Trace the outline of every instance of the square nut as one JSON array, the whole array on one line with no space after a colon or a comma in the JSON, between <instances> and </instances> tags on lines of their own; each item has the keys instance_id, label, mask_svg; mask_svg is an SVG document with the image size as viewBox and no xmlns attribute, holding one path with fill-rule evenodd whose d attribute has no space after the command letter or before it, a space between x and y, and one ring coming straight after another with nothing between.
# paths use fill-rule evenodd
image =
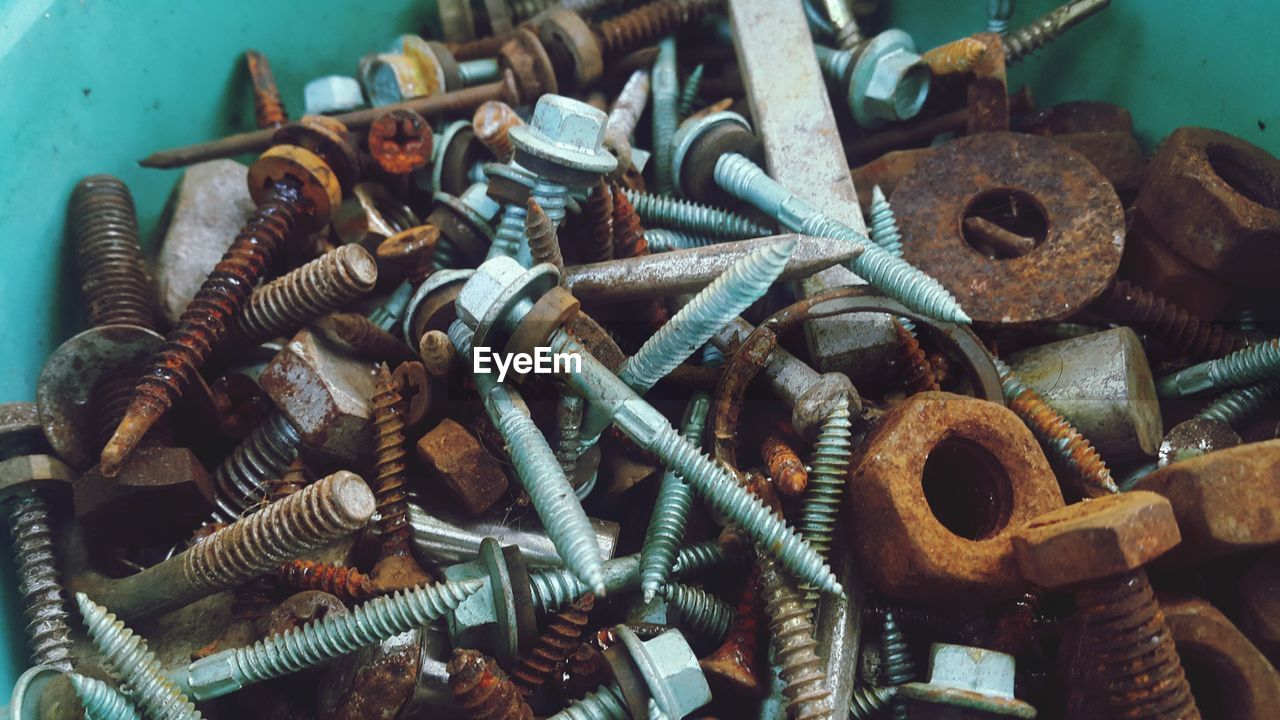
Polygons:
<instances>
[{"instance_id":1,"label":"square nut","mask_svg":"<svg viewBox=\"0 0 1280 720\"><path fill-rule=\"evenodd\" d=\"M505 494L509 483L499 463L486 451L477 438L464 427L451 419L446 419L418 440L416 448L418 456L461 502L469 513L477 515L491 508Z\"/></svg>"},{"instance_id":2,"label":"square nut","mask_svg":"<svg viewBox=\"0 0 1280 720\"><path fill-rule=\"evenodd\" d=\"M1168 500L1153 492L1134 491L1081 501L1039 516L1012 535L1014 555L1023 576L1029 581L1044 588L1055 589L1115 575L1141 567L1178 544L1181 540L1171 504Z\"/></svg>"}]
</instances>

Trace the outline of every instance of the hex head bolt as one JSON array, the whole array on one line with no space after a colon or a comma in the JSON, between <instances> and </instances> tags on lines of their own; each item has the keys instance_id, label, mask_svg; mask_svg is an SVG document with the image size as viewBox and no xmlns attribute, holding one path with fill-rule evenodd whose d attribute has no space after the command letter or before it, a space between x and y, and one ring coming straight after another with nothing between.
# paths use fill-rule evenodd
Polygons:
<instances>
[{"instance_id":1,"label":"hex head bolt","mask_svg":"<svg viewBox=\"0 0 1280 720\"><path fill-rule=\"evenodd\" d=\"M743 528L748 535L800 578L830 593L841 594L840 584L815 551L753 495L747 492L727 469L712 462L682 438L661 413L643 400L562 327L577 302L557 285L554 270L545 265L526 271L510 258L499 258L485 262L462 288L456 304L460 319L475 333L475 343L503 348L507 351L532 352L534 348L545 344L551 352L578 355L582 371L562 373L563 380L587 401L601 406L623 433L681 475L715 509Z\"/></svg>"},{"instance_id":2,"label":"hex head bolt","mask_svg":"<svg viewBox=\"0 0 1280 720\"><path fill-rule=\"evenodd\" d=\"M331 119L312 118L309 123L287 126L277 131L279 144L265 152L250 169L249 183L257 208L190 304L141 379L133 399L113 437L102 452L100 464L103 474L112 477L148 430L182 394L186 384L224 334L232 317L243 310L256 283L263 275L274 254L281 250L294 232L321 228L341 199L342 188L355 182L357 160L344 126Z\"/></svg>"},{"instance_id":3,"label":"hex head bolt","mask_svg":"<svg viewBox=\"0 0 1280 720\"><path fill-rule=\"evenodd\" d=\"M661 717L679 720L711 700L711 692L692 649L678 630L668 630L649 640L642 641L630 627L620 624L612 629L620 641L621 648L616 646L605 653L618 681L604 685L548 720L637 720L641 718Z\"/></svg>"},{"instance_id":4,"label":"hex head bolt","mask_svg":"<svg viewBox=\"0 0 1280 720\"><path fill-rule=\"evenodd\" d=\"M1111 0L1071 0L1037 19L1027 26L1008 32L1004 36L1006 64L1014 64L1024 59L1056 39L1068 30L1109 6Z\"/></svg>"},{"instance_id":5,"label":"hex head bolt","mask_svg":"<svg viewBox=\"0 0 1280 720\"><path fill-rule=\"evenodd\" d=\"M279 634L272 635L248 647L225 650L198 660L185 667L167 672L167 676L194 699L200 701L224 696L249 685L314 667L361 648L418 628L446 615L485 584L480 580L462 580L417 587L374 599L340 614L330 614Z\"/></svg>"},{"instance_id":6,"label":"hex head bolt","mask_svg":"<svg viewBox=\"0 0 1280 720\"><path fill-rule=\"evenodd\" d=\"M601 597L606 594L603 563L593 529L555 455L536 426L524 401L512 388L498 383L489 372L473 375L489 417L502 435L518 475L548 533L569 570L586 585L586 589ZM462 358L471 358L474 334L458 320L449 328L449 336ZM507 262L515 264L514 260L503 258Z\"/></svg>"},{"instance_id":7,"label":"hex head bolt","mask_svg":"<svg viewBox=\"0 0 1280 720\"><path fill-rule=\"evenodd\" d=\"M929 65L916 51L914 41L905 31L889 28L867 41L857 51L833 49L815 46L820 68L829 81L845 88L846 102L857 124L868 129L877 129L889 123L912 119L921 111L928 96L932 75Z\"/></svg>"},{"instance_id":8,"label":"hex head bolt","mask_svg":"<svg viewBox=\"0 0 1280 720\"><path fill-rule=\"evenodd\" d=\"M277 568L284 562L326 545L363 527L374 513L375 500L366 483L354 473L339 471L280 501L268 504L264 509L221 529L179 554L131 576L109 582L96 594L124 619L153 615L178 608L219 591L231 588Z\"/></svg>"},{"instance_id":9,"label":"hex head bolt","mask_svg":"<svg viewBox=\"0 0 1280 720\"><path fill-rule=\"evenodd\" d=\"M90 720L142 720L142 716L125 695L105 682L75 673L69 673L68 678L74 691L84 707L85 717Z\"/></svg>"},{"instance_id":10,"label":"hex head bolt","mask_svg":"<svg viewBox=\"0 0 1280 720\"><path fill-rule=\"evenodd\" d=\"M250 49L245 51L245 59L253 88L253 99L257 126L261 129L275 129L288 122L288 116L267 56L256 50Z\"/></svg>"},{"instance_id":11,"label":"hex head bolt","mask_svg":"<svg viewBox=\"0 0 1280 720\"><path fill-rule=\"evenodd\" d=\"M769 621L772 648L784 686L782 691L787 700L787 712L789 719L833 718L834 714L822 661L818 657L811 612L806 606L800 593L772 559L761 555L757 561L760 566L761 591Z\"/></svg>"},{"instance_id":12,"label":"hex head bolt","mask_svg":"<svg viewBox=\"0 0 1280 720\"><path fill-rule=\"evenodd\" d=\"M1003 34L1008 31L1010 21L1014 13L1015 7L1015 0L987 0L987 20L986 31L992 33Z\"/></svg>"},{"instance_id":13,"label":"hex head bolt","mask_svg":"<svg viewBox=\"0 0 1280 720\"><path fill-rule=\"evenodd\" d=\"M847 240L862 245L862 253L849 264L849 268L885 294L900 301L909 308L938 319L965 324L971 321L953 296L937 281L900 259L894 257L869 240L866 235L831 219L769 177L757 164L737 153L725 153L715 163L714 177L718 185L728 193L751 204L775 219L785 228L803 234Z\"/></svg>"},{"instance_id":14,"label":"hex head bolt","mask_svg":"<svg viewBox=\"0 0 1280 720\"><path fill-rule=\"evenodd\" d=\"M1161 378L1157 382L1156 387L1158 396L1165 399L1184 397L1210 389L1223 389L1248 385L1275 378L1280 372L1280 338L1273 338L1261 343L1238 350L1224 357L1200 363Z\"/></svg>"},{"instance_id":15,"label":"hex head bolt","mask_svg":"<svg viewBox=\"0 0 1280 720\"><path fill-rule=\"evenodd\" d=\"M1176 546L1181 538L1170 501L1152 492L1133 491L1123 494L1082 501L1040 516L1012 534L1014 556L1025 579L1047 589L1075 589L1077 610L1084 616L1087 647L1095 665L1090 673L1117 716L1180 719L1200 718L1171 635L1142 566Z\"/></svg>"},{"instance_id":16,"label":"hex head bolt","mask_svg":"<svg viewBox=\"0 0 1280 720\"><path fill-rule=\"evenodd\" d=\"M892 693L891 700L911 700L909 717L914 717L919 713L947 715L951 713L968 713L983 717L1004 716L1029 719L1037 717L1036 707L1014 697L1016 661L1012 655L983 648L937 643L931 647L929 682L909 682L894 688L879 689ZM1168 719L1198 717L1198 715L1170 715ZM925 711L924 705L940 706Z\"/></svg>"},{"instance_id":17,"label":"hex head bolt","mask_svg":"<svg viewBox=\"0 0 1280 720\"><path fill-rule=\"evenodd\" d=\"M533 720L533 713L520 690L494 660L475 650L455 648L446 669L449 676L448 685L456 706L470 717L480 720Z\"/></svg>"},{"instance_id":18,"label":"hex head bolt","mask_svg":"<svg viewBox=\"0 0 1280 720\"><path fill-rule=\"evenodd\" d=\"M673 472L667 471L662 476L640 554L640 573L642 597L645 603L651 603L667 583L685 532L688 515L692 507L693 490ZM700 392L693 395L686 406L681 431L683 438L701 448L711 399L709 394Z\"/></svg>"},{"instance_id":19,"label":"hex head bolt","mask_svg":"<svg viewBox=\"0 0 1280 720\"><path fill-rule=\"evenodd\" d=\"M83 593L76 593L76 600L89 637L98 649L107 668L122 680L122 689L126 696L135 703L146 717L168 720L199 720L203 717L194 704L176 685L162 674L160 664L154 653L149 650L144 639L134 633L104 607L92 601Z\"/></svg>"},{"instance_id":20,"label":"hex head bolt","mask_svg":"<svg viewBox=\"0 0 1280 720\"><path fill-rule=\"evenodd\" d=\"M50 521L51 514L45 495L67 490L74 478L73 471L54 456L33 454L8 457L0 463L0 504L13 542L17 587L22 596L28 643L34 663L69 672L74 669L72 644L54 547ZM2 438L11 449L24 445L21 434L37 437L36 445L43 445L36 425L32 422L7 426Z\"/></svg>"}]
</instances>

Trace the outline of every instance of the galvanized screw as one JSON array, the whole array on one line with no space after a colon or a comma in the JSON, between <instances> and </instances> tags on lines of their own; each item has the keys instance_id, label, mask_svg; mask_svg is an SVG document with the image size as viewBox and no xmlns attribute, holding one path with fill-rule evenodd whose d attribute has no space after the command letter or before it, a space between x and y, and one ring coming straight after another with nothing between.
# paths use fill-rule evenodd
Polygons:
<instances>
[{"instance_id":1,"label":"galvanized screw","mask_svg":"<svg viewBox=\"0 0 1280 720\"><path fill-rule=\"evenodd\" d=\"M992 33L1003 34L1008 31L1010 21L1015 11L1015 0L987 0L987 31Z\"/></svg>"},{"instance_id":2,"label":"galvanized screw","mask_svg":"<svg viewBox=\"0 0 1280 720\"><path fill-rule=\"evenodd\" d=\"M673 139L678 123L679 84L676 65L676 43L674 37L668 36L658 44L658 54L652 72L653 109L652 114L652 144L656 193L660 195L670 195L674 188L672 180Z\"/></svg>"},{"instance_id":3,"label":"galvanized screw","mask_svg":"<svg viewBox=\"0 0 1280 720\"><path fill-rule=\"evenodd\" d=\"M1111 0L1072 0L1039 18L1029 25L1007 34L1004 39L1007 64L1014 64L1024 59L1051 42L1071 28L1109 6Z\"/></svg>"},{"instance_id":4,"label":"galvanized screw","mask_svg":"<svg viewBox=\"0 0 1280 720\"><path fill-rule=\"evenodd\" d=\"M1216 420L1232 426L1237 426L1249 418L1280 392L1280 384L1271 380L1253 385L1228 391L1209 403L1196 414L1197 418Z\"/></svg>"},{"instance_id":5,"label":"galvanized screw","mask_svg":"<svg viewBox=\"0 0 1280 720\"><path fill-rule=\"evenodd\" d=\"M1276 377L1280 370L1280 339L1271 339L1266 341L1234 352L1222 358L1201 363L1159 379L1156 385L1158 395L1162 398L1184 397L1204 390L1228 388L1249 385Z\"/></svg>"},{"instance_id":6,"label":"galvanized screw","mask_svg":"<svg viewBox=\"0 0 1280 720\"><path fill-rule=\"evenodd\" d=\"M714 172L717 183L727 192L752 204L792 231L815 236L843 239L862 245L863 251L850 265L850 269L866 279L869 283L910 308L939 319L964 324L971 322L954 297L937 281L869 241L866 235L831 219L772 179L759 166L738 153L727 153L718 159Z\"/></svg>"},{"instance_id":7,"label":"galvanized screw","mask_svg":"<svg viewBox=\"0 0 1280 720\"><path fill-rule=\"evenodd\" d=\"M772 229L733 212L682 199L639 192L624 188L622 192L632 204L639 216L647 224L728 240L760 237L772 234Z\"/></svg>"},{"instance_id":8,"label":"galvanized screw","mask_svg":"<svg viewBox=\"0 0 1280 720\"><path fill-rule=\"evenodd\" d=\"M890 687L896 687L911 681L915 674L914 662L911 657L903 634L891 610L884 613L881 652L881 660L884 685ZM908 708L904 702L893 702L893 715L898 720L906 720Z\"/></svg>"},{"instance_id":9,"label":"galvanized screw","mask_svg":"<svg viewBox=\"0 0 1280 720\"><path fill-rule=\"evenodd\" d=\"M646 230L645 237L651 253L659 253L707 246L716 244L721 241L716 238L698 235L670 229L655 228Z\"/></svg>"},{"instance_id":10,"label":"galvanized screw","mask_svg":"<svg viewBox=\"0 0 1280 720\"><path fill-rule=\"evenodd\" d=\"M809 545L825 559L828 554L834 535L840 505L843 498L852 452L852 428L847 398L840 398L824 421L814 446L808 482L802 499L798 529ZM804 587L805 602L813 606L818 601L817 592Z\"/></svg>"},{"instance_id":11,"label":"galvanized screw","mask_svg":"<svg viewBox=\"0 0 1280 720\"><path fill-rule=\"evenodd\" d=\"M68 679L84 707L86 720L141 720L139 713L124 694L102 681L72 672L68 675Z\"/></svg>"},{"instance_id":12,"label":"galvanized screw","mask_svg":"<svg viewBox=\"0 0 1280 720\"><path fill-rule=\"evenodd\" d=\"M691 631L714 643L721 643L727 634L734 615L734 608L724 601L699 588L679 583L668 583L663 586L662 595L674 612Z\"/></svg>"},{"instance_id":13,"label":"galvanized screw","mask_svg":"<svg viewBox=\"0 0 1280 720\"><path fill-rule=\"evenodd\" d=\"M690 73L681 89L677 106L677 120L683 120L693 113L698 102L701 83L705 72L705 65L700 62Z\"/></svg>"}]
</instances>

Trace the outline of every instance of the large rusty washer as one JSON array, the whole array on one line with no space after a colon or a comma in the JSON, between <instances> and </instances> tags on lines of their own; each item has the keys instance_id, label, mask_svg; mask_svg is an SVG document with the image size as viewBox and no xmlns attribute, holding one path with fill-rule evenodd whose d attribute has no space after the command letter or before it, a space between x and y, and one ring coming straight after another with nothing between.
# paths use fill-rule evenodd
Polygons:
<instances>
[{"instance_id":1,"label":"large rusty washer","mask_svg":"<svg viewBox=\"0 0 1280 720\"><path fill-rule=\"evenodd\" d=\"M904 259L937 279L952 292L976 323L1020 323L1061 319L1071 315L1100 295L1117 270L1124 244L1124 218L1121 203L1105 177L1083 156L1048 139L1018 134L997 132L962 138L941 146L923 160L895 189L892 200L904 238ZM1023 256L993 260L969 245L962 234L962 221L975 200L1001 190L1032 198L1046 219L1046 237Z\"/></svg>"}]
</instances>

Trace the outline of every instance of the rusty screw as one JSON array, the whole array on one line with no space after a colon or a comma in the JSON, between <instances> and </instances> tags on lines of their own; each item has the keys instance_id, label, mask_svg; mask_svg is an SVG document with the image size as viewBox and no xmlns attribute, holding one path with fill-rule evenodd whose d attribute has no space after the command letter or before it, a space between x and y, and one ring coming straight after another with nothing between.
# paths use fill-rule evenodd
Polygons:
<instances>
[{"instance_id":1,"label":"rusty screw","mask_svg":"<svg viewBox=\"0 0 1280 720\"><path fill-rule=\"evenodd\" d=\"M512 680L525 696L531 695L541 686L550 680L560 663L569 659L579 647L582 635L588 623L590 613L594 606L595 596L589 593L576 600L565 610L548 619L542 633L535 642L533 648L521 660L512 674Z\"/></svg>"},{"instance_id":2,"label":"rusty screw","mask_svg":"<svg viewBox=\"0 0 1280 720\"><path fill-rule=\"evenodd\" d=\"M791 445L790 440L778 431L768 433L762 440L761 455L775 484L780 492L789 495L798 495L803 492L808 482L808 473L803 462Z\"/></svg>"},{"instance_id":3,"label":"rusty screw","mask_svg":"<svg viewBox=\"0 0 1280 720\"><path fill-rule=\"evenodd\" d=\"M288 122L287 114L269 62L266 56L257 50L250 49L245 52L245 58L253 87L256 122L258 127L264 129L277 128Z\"/></svg>"},{"instance_id":4,"label":"rusty screw","mask_svg":"<svg viewBox=\"0 0 1280 720\"><path fill-rule=\"evenodd\" d=\"M508 104L500 101L489 101L479 106L474 114L472 123L477 139L491 151L500 163L509 163L514 155L514 148L511 143L509 130L513 127L521 126L525 123Z\"/></svg>"},{"instance_id":5,"label":"rusty screw","mask_svg":"<svg viewBox=\"0 0 1280 720\"><path fill-rule=\"evenodd\" d=\"M456 703L468 716L480 720L532 720L533 713L518 689L492 659L477 651L457 647L446 669L449 674L449 687Z\"/></svg>"},{"instance_id":6,"label":"rusty screw","mask_svg":"<svg viewBox=\"0 0 1280 720\"><path fill-rule=\"evenodd\" d=\"M372 573L374 581L384 590L394 590L416 586L430 581L431 577L418 563L411 551L412 530L409 525L407 516L405 427L403 402L387 365L381 364L377 373L377 393L373 399L376 474L372 487L377 498L378 528L381 545L381 555Z\"/></svg>"},{"instance_id":7,"label":"rusty screw","mask_svg":"<svg viewBox=\"0 0 1280 720\"><path fill-rule=\"evenodd\" d=\"M370 124L367 137L370 154L382 170L393 175L405 175L428 164L432 158L434 139L431 127L421 115L408 108L397 108L381 114Z\"/></svg>"}]
</instances>

